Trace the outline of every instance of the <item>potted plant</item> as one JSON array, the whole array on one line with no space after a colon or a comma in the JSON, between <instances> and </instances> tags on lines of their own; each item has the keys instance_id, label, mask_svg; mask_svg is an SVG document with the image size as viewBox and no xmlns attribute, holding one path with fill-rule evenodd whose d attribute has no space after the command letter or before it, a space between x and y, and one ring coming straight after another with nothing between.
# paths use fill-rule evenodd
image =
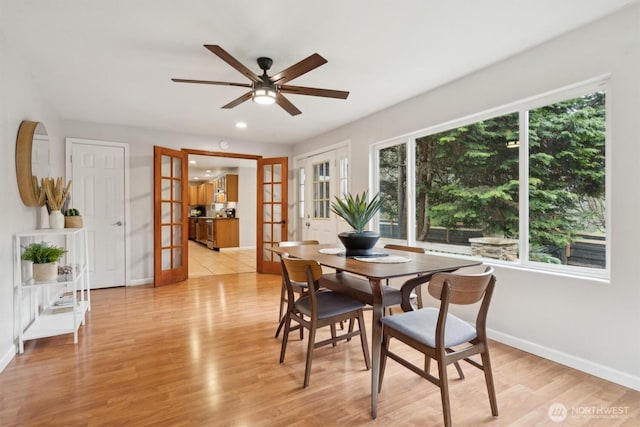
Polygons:
<instances>
[{"instance_id":1,"label":"potted plant","mask_svg":"<svg viewBox=\"0 0 640 427\"><path fill-rule=\"evenodd\" d=\"M33 262L33 281L49 281L56 280L58 273L57 263L62 257L66 251L65 248L54 246L47 242L42 242L38 243L32 243L24 248L21 259Z\"/></svg>"},{"instance_id":2,"label":"potted plant","mask_svg":"<svg viewBox=\"0 0 640 427\"><path fill-rule=\"evenodd\" d=\"M45 178L43 181L43 186L46 197L46 203L49 210L49 218L50 228L55 229L61 229L65 227L65 221L64 216L61 211L70 193L71 181L69 181L65 187L61 176L56 179L50 178Z\"/></svg>"},{"instance_id":3,"label":"potted plant","mask_svg":"<svg viewBox=\"0 0 640 427\"><path fill-rule=\"evenodd\" d=\"M346 256L364 256L372 254L372 250L380 236L377 232L364 230L368 223L380 209L383 204L378 192L369 202L367 190L360 195L356 194L355 197L349 193L345 193L343 199L336 196L331 205L331 211L346 221L353 229L353 231L340 233L338 236L346 250Z\"/></svg>"},{"instance_id":4,"label":"potted plant","mask_svg":"<svg viewBox=\"0 0 640 427\"><path fill-rule=\"evenodd\" d=\"M83 222L82 217L78 209L71 208L64 211L65 228L83 228Z\"/></svg>"}]
</instances>

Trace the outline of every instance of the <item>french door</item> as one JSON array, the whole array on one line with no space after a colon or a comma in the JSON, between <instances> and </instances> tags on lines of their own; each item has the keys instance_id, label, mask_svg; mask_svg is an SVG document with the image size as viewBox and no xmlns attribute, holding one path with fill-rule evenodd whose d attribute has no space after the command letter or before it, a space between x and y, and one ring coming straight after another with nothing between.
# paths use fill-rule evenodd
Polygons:
<instances>
[{"instance_id":1,"label":"french door","mask_svg":"<svg viewBox=\"0 0 640 427\"><path fill-rule=\"evenodd\" d=\"M337 234L341 231L345 231L349 229L343 221L339 221L330 209L331 204L335 197L349 191L349 172L348 151L347 147L340 147L333 150L307 157L299 161L298 178L298 185L302 188L298 188L298 213L301 224L301 236L303 240L317 240L322 243L337 243Z\"/></svg>"},{"instance_id":2,"label":"french door","mask_svg":"<svg viewBox=\"0 0 640 427\"><path fill-rule=\"evenodd\" d=\"M286 156L281 158L258 159L257 186L258 197L257 230L257 248L256 252L257 262L257 272L279 274L280 270L279 257L268 249L284 240L288 240L287 230L288 226L288 164Z\"/></svg>"},{"instance_id":3,"label":"french door","mask_svg":"<svg viewBox=\"0 0 640 427\"><path fill-rule=\"evenodd\" d=\"M154 286L160 286L182 281L188 279L188 220L187 216L188 208L188 190L187 153L162 147L154 146Z\"/></svg>"}]
</instances>

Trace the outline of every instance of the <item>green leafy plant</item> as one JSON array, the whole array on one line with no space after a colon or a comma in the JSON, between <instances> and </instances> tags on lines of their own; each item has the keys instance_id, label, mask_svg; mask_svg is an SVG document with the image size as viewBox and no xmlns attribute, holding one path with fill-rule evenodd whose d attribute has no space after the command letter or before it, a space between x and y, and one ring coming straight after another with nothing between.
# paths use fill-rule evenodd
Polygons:
<instances>
[{"instance_id":1,"label":"green leafy plant","mask_svg":"<svg viewBox=\"0 0 640 427\"><path fill-rule=\"evenodd\" d=\"M80 216L80 214L79 210L74 208L71 208L64 211L64 216Z\"/></svg>"},{"instance_id":2,"label":"green leafy plant","mask_svg":"<svg viewBox=\"0 0 640 427\"><path fill-rule=\"evenodd\" d=\"M378 193L368 202L367 190L360 195L356 194L355 198L351 193L344 193L344 200L336 196L335 201L331 203L331 211L346 221L356 232L361 233L369 222L382 206L383 202Z\"/></svg>"},{"instance_id":3,"label":"green leafy plant","mask_svg":"<svg viewBox=\"0 0 640 427\"><path fill-rule=\"evenodd\" d=\"M64 248L51 245L50 243L44 242L34 243L22 248L24 248L21 259L31 261L35 264L42 264L56 262L61 259L63 255L67 252Z\"/></svg>"}]
</instances>

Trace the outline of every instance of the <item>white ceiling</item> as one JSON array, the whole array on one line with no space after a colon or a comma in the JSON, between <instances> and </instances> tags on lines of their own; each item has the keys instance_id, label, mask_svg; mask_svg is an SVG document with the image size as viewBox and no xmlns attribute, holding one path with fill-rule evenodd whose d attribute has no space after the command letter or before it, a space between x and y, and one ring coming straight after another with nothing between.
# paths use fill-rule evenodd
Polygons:
<instances>
[{"instance_id":1,"label":"white ceiling","mask_svg":"<svg viewBox=\"0 0 640 427\"><path fill-rule=\"evenodd\" d=\"M483 0L405 0L394 2L386 0L278 0L260 1L238 0L113 0L103 1L69 0L48 1L28 0L0 0L0 35L10 49L18 49L42 93L62 118L214 136L222 139L261 142L292 143L318 135L426 91L512 55L617 10L638 0ZM244 93L245 88L173 83L171 77L246 83L245 77L202 46L216 43L259 75L256 58L267 55L275 60L271 71L275 73L316 52L328 59L328 63L294 80L289 84L350 91L347 101L296 95L287 96L303 113L293 118L278 106L261 106L249 101L229 111L219 108ZM236 121L246 121L248 128L240 131L233 126Z\"/></svg>"},{"instance_id":2,"label":"white ceiling","mask_svg":"<svg viewBox=\"0 0 640 427\"><path fill-rule=\"evenodd\" d=\"M227 173L237 173L237 168L252 169L257 169L257 161L255 160L236 158L215 156L195 155L190 154L188 158L189 162L188 171L189 181L195 181L202 182L211 180Z\"/></svg>"}]
</instances>

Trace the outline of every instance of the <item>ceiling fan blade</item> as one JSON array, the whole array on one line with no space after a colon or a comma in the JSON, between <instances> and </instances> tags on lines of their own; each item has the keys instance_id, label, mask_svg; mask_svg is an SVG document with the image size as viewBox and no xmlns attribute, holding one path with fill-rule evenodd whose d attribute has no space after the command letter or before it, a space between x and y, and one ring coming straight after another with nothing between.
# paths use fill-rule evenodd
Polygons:
<instances>
[{"instance_id":1,"label":"ceiling fan blade","mask_svg":"<svg viewBox=\"0 0 640 427\"><path fill-rule=\"evenodd\" d=\"M347 91L332 90L297 86L283 85L285 86L280 86L280 92L291 94L306 95L324 97L334 98L341 99L347 99L349 92Z\"/></svg>"},{"instance_id":2,"label":"ceiling fan blade","mask_svg":"<svg viewBox=\"0 0 640 427\"><path fill-rule=\"evenodd\" d=\"M276 98L276 103L285 110L292 116L295 116L301 114L301 111L296 107L286 98L281 94L279 93Z\"/></svg>"},{"instance_id":3,"label":"ceiling fan blade","mask_svg":"<svg viewBox=\"0 0 640 427\"><path fill-rule=\"evenodd\" d=\"M327 60L315 52L314 54L278 73L270 77L270 81L275 84L281 85L326 63L327 63Z\"/></svg>"},{"instance_id":4,"label":"ceiling fan blade","mask_svg":"<svg viewBox=\"0 0 640 427\"><path fill-rule=\"evenodd\" d=\"M262 79L241 63L232 56L218 45L204 45L206 48L226 62L234 68L244 75L250 80L256 83L262 82Z\"/></svg>"},{"instance_id":5,"label":"ceiling fan blade","mask_svg":"<svg viewBox=\"0 0 640 427\"><path fill-rule=\"evenodd\" d=\"M244 83L222 82L214 81L197 80L187 79L180 79L172 78L171 80L175 82L184 83L195 83L199 84L220 85L242 87L252 88L252 84Z\"/></svg>"},{"instance_id":6,"label":"ceiling fan blade","mask_svg":"<svg viewBox=\"0 0 640 427\"><path fill-rule=\"evenodd\" d=\"M223 109L229 109L233 108L242 103L250 99L251 99L253 93L254 92L250 91L239 97L227 104L221 107Z\"/></svg>"}]
</instances>

